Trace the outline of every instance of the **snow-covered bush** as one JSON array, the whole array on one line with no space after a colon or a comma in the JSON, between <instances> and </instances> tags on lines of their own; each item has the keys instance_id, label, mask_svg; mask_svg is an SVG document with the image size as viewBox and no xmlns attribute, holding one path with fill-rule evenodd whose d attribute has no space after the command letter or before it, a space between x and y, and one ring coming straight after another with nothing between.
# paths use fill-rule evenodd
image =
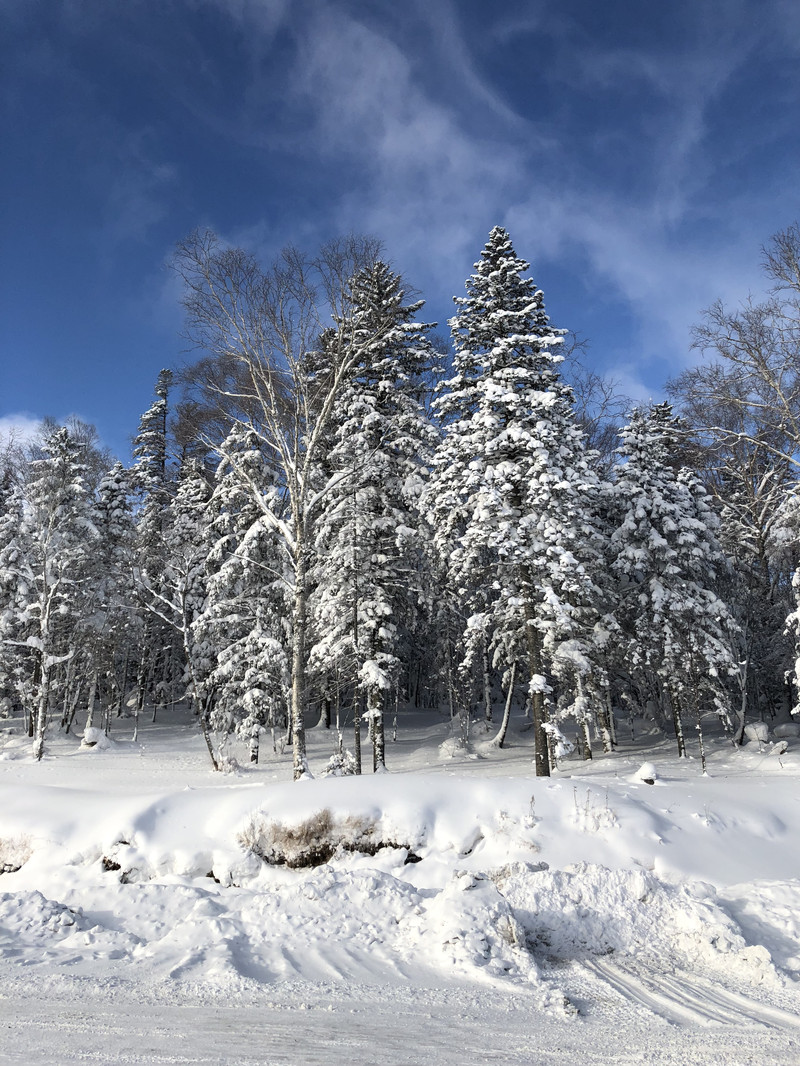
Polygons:
<instances>
[{"instance_id":1,"label":"snow-covered bush","mask_svg":"<svg viewBox=\"0 0 800 1066\"><path fill-rule=\"evenodd\" d=\"M81 743L80 748L95 751L106 751L112 749L114 745L113 741L107 736L103 730L95 727L85 727Z\"/></svg>"},{"instance_id":2,"label":"snow-covered bush","mask_svg":"<svg viewBox=\"0 0 800 1066\"><path fill-rule=\"evenodd\" d=\"M325 777L334 776L332 777L352 776L356 774L356 765L354 756L348 749L340 753L336 752L330 759L326 767L321 776Z\"/></svg>"}]
</instances>

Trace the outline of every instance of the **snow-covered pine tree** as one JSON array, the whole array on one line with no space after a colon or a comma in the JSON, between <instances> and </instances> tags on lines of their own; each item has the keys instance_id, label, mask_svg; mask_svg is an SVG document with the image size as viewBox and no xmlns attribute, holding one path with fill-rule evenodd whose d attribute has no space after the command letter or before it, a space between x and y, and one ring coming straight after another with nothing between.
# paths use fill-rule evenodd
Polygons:
<instances>
[{"instance_id":1,"label":"snow-covered pine tree","mask_svg":"<svg viewBox=\"0 0 800 1066\"><path fill-rule=\"evenodd\" d=\"M95 667L103 685L105 699L104 730L109 732L113 710L120 715L124 702L131 654L139 641L139 619L132 608L137 599L134 586L135 530L130 500L130 478L119 460L105 475L97 486L96 525L99 537L96 564L98 576L92 591L92 625L95 632ZM93 727L94 687L90 696L86 727Z\"/></svg>"},{"instance_id":2,"label":"snow-covered pine tree","mask_svg":"<svg viewBox=\"0 0 800 1066\"><path fill-rule=\"evenodd\" d=\"M676 471L673 464L683 429L667 402L636 411L622 435L621 457L616 473L615 491L618 509L618 526L612 537L612 567L619 581L622 660L641 706L651 705L672 719L680 756L687 754L683 724L685 711L692 714L699 729L702 715L710 711L727 717L729 700L723 681L735 668L730 639L734 624L727 608L714 591L719 572L727 565L716 537L718 522L706 493L696 476L687 468Z\"/></svg>"},{"instance_id":3,"label":"snow-covered pine tree","mask_svg":"<svg viewBox=\"0 0 800 1066\"><path fill-rule=\"evenodd\" d=\"M326 475L332 483L329 502L318 525L312 606L316 638L311 659L324 674L350 682L355 708L363 694L373 747L373 770L385 769L384 708L388 694L398 683L402 658L407 658L409 633L413 626L419 592L420 549L418 504L426 466L436 435L422 405L423 378L433 365L434 353L427 334L432 327L414 320L422 302L406 304L401 279L379 260L355 275L350 284L350 312L342 328L353 334L352 343L362 353L337 396L332 415L330 445L325 458ZM357 766L360 762L359 709L354 710Z\"/></svg>"},{"instance_id":4,"label":"snow-covered pine tree","mask_svg":"<svg viewBox=\"0 0 800 1066\"><path fill-rule=\"evenodd\" d=\"M2 512L0 516L0 716L6 717L16 708L22 707L29 735L33 736L33 679L34 651L26 642L32 628L30 619L23 610L25 585L20 581L23 562L23 541L22 536L25 505L23 492L19 486L15 486L4 495Z\"/></svg>"},{"instance_id":5,"label":"snow-covered pine tree","mask_svg":"<svg viewBox=\"0 0 800 1066\"><path fill-rule=\"evenodd\" d=\"M171 503L175 488L168 466L168 435L169 394L172 382L172 371L162 370L158 376L155 388L156 400L143 415L133 443L133 465L129 474L136 500L136 554L134 577L140 614L140 645L137 651L136 689L134 705L134 735L138 735L138 721L148 693L156 703L158 696L158 688L173 671L172 657L174 649L173 630L159 615L157 599L167 556L167 545L171 520Z\"/></svg>"},{"instance_id":6,"label":"snow-covered pine tree","mask_svg":"<svg viewBox=\"0 0 800 1066\"><path fill-rule=\"evenodd\" d=\"M493 640L525 647L535 738L536 775L549 775L546 699L553 660L560 643L590 629L590 608L594 591L586 563L593 561L597 538L591 513L598 484L586 456L583 434L575 419L571 389L560 379L555 351L562 333L550 327L541 292L526 275L530 265L516 256L508 232L497 226L491 233L450 324L455 347L452 377L440 386L435 408L445 425L445 435L435 457L433 477L427 499L440 553L449 560L450 583L469 613L490 611ZM481 583L492 587L490 603L480 591Z\"/></svg>"},{"instance_id":7,"label":"snow-covered pine tree","mask_svg":"<svg viewBox=\"0 0 800 1066\"><path fill-rule=\"evenodd\" d=\"M249 743L251 761L258 762L260 731L265 728L271 729L276 750L276 729L285 730L288 718L290 636L289 623L291 605L287 601L289 561L280 537L265 519L261 507L254 505L253 493L261 494L274 514L281 512L281 492L256 435L235 428L221 447L222 460L210 506L214 516L213 531L214 540L208 558L207 593L203 608L192 625L202 712L209 728L224 737L234 733Z\"/></svg>"},{"instance_id":8,"label":"snow-covered pine tree","mask_svg":"<svg viewBox=\"0 0 800 1066\"><path fill-rule=\"evenodd\" d=\"M195 701L199 685L198 675L202 665L197 660L202 650L194 645L193 624L203 609L206 595L206 565L212 541L209 501L212 491L201 465L196 459L189 459L180 467L177 486L170 510L171 515L169 539L161 571L156 582L146 587L149 611L173 630L180 640L180 656L186 670L181 682ZM166 676L161 685L168 682Z\"/></svg>"},{"instance_id":9,"label":"snow-covered pine tree","mask_svg":"<svg viewBox=\"0 0 800 1066\"><path fill-rule=\"evenodd\" d=\"M87 611L90 547L97 537L92 503L84 485L81 449L63 427L51 429L42 443L40 457L29 463L29 476L12 511L17 530L6 530L2 564L9 601L5 606L7 632L4 639L21 654L16 667L17 693L27 702L35 759L43 758L45 734L55 694L60 684L63 694L65 669L84 649L86 635L84 627Z\"/></svg>"}]
</instances>

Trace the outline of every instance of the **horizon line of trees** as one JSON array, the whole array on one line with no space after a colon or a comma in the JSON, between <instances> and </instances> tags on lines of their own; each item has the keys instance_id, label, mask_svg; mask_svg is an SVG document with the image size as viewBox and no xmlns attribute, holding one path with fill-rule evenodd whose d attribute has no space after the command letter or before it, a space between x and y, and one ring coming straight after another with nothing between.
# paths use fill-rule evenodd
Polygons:
<instances>
[{"instance_id":1,"label":"horizon line of trees","mask_svg":"<svg viewBox=\"0 0 800 1066\"><path fill-rule=\"evenodd\" d=\"M442 707L466 747L476 720L503 746L513 704L522 703L531 720L536 775L544 776L575 742L585 758L614 749L619 714L645 713L673 733L682 756L691 725L702 749L702 723L711 715L739 742L747 720L795 711L800 629L797 481L800 456L800 231L797 224L772 238L763 261L772 286L768 299L732 311L715 304L694 334L706 358L669 384L670 402L631 410L615 442L622 402L604 381L561 354L569 334L550 325L543 299L505 229L494 227L449 323L452 345L445 347L371 239L347 238L309 257L289 247L269 268L205 231L179 244L174 265L184 284L187 336L203 354L181 377L181 402L172 406L173 374L162 370L133 442L133 464L110 463L89 426L47 424L27 457L6 453L0 473L0 715L22 713L38 759L51 721L68 731L85 712L84 730L109 729L116 714L140 715L190 700L216 770L225 767L225 737L244 737L256 762L265 730L276 750L291 742L294 778L309 774L304 734L313 712L332 733L330 773L361 773L365 738L374 772L386 769L386 721L405 705Z\"/></svg>"}]
</instances>

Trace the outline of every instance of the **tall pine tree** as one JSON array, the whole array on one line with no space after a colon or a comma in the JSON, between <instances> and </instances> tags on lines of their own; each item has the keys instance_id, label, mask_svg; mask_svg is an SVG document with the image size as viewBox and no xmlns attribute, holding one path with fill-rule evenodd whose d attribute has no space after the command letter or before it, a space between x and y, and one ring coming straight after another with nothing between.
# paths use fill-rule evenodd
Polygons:
<instances>
[{"instance_id":1,"label":"tall pine tree","mask_svg":"<svg viewBox=\"0 0 800 1066\"><path fill-rule=\"evenodd\" d=\"M515 254L508 232L498 226L492 231L450 323L455 347L452 377L440 387L436 408L445 425L445 435L436 455L428 504L441 554L449 559L449 581L469 612L488 612L491 638L515 659L527 657L537 776L550 773L547 700L552 687L552 665L560 643L590 629L593 587L588 570L597 549L591 504L598 488L574 413L571 389L559 378L557 349L563 333L550 327L541 292L526 274L530 265ZM491 587L490 599L481 593L480 585Z\"/></svg>"},{"instance_id":2,"label":"tall pine tree","mask_svg":"<svg viewBox=\"0 0 800 1066\"><path fill-rule=\"evenodd\" d=\"M674 460L684 430L667 402L636 411L623 433L615 486L619 522L612 538L612 566L619 582L622 659L641 706L650 704L658 713L672 718L679 754L685 756L684 713L691 712L698 727L705 712L727 715L729 705L724 681L735 668L731 645L733 619L715 591L716 582L726 563L715 534L719 524L700 481L686 468L675 470Z\"/></svg>"}]
</instances>

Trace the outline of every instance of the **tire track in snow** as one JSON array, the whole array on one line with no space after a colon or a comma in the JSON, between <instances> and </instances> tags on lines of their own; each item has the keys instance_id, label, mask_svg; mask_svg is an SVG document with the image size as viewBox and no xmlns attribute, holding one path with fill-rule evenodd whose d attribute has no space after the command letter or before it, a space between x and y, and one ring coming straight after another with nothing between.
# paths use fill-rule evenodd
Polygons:
<instances>
[{"instance_id":1,"label":"tire track in snow","mask_svg":"<svg viewBox=\"0 0 800 1066\"><path fill-rule=\"evenodd\" d=\"M743 1022L754 1022L773 1028L789 1028L800 1029L800 1015L763 1003L699 977L690 977L681 971L673 975L644 972L638 967L603 958L583 961L580 966L609 984L624 997L639 1003L672 1024L709 1026L739 1024Z\"/></svg>"}]
</instances>

